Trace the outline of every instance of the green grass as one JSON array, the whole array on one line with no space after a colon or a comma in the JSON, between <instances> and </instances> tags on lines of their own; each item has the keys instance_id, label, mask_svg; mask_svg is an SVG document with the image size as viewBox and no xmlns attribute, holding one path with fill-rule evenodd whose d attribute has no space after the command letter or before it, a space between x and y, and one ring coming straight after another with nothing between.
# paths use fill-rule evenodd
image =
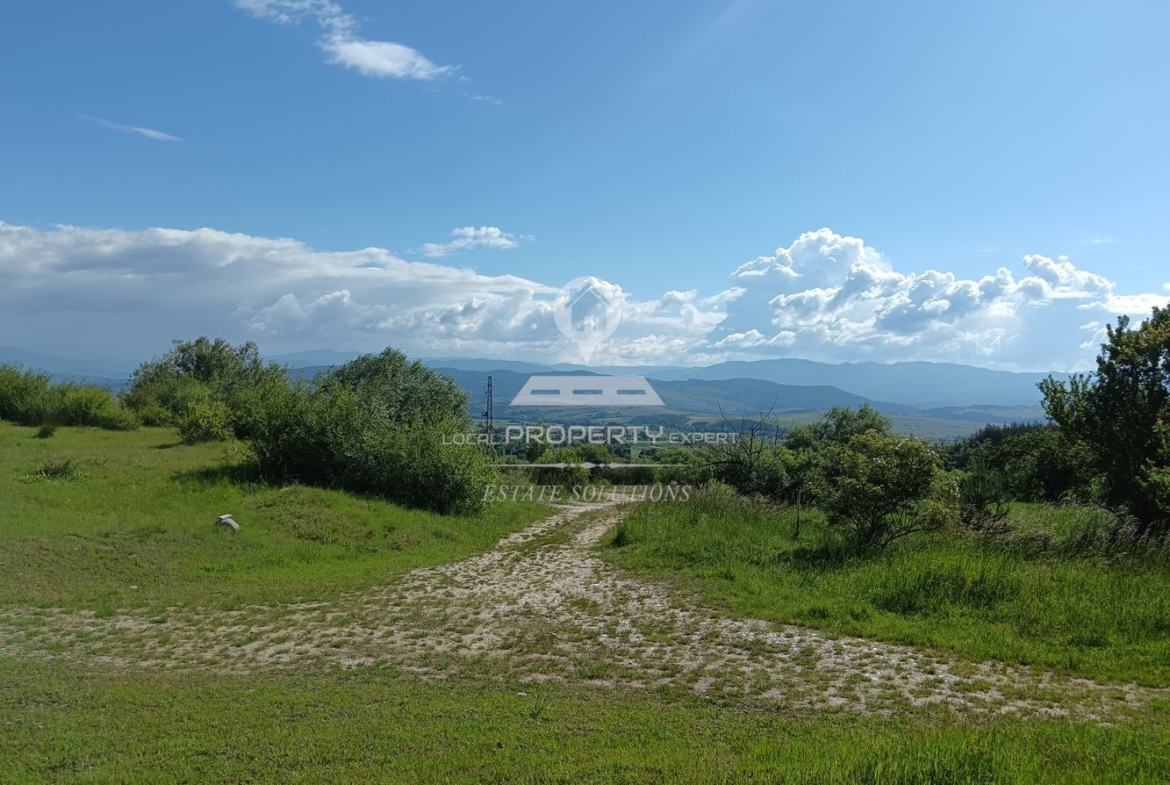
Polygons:
<instances>
[{"instance_id":1,"label":"green grass","mask_svg":"<svg viewBox=\"0 0 1170 785\"><path fill-rule=\"evenodd\" d=\"M216 606L328 599L346 590L359 590L412 568L445 562L488 549L501 537L548 514L547 508L529 504L498 504L478 518L444 517L338 492L304 487L276 488L240 481L240 448L218 444L183 446L173 430L148 428L128 433L61 427L51 440L37 439L35 429L0 424L0 606L15 604L93 609L103 612L148 605ZM242 528L238 535L214 524L218 514L233 513Z\"/></svg>"},{"instance_id":2,"label":"green grass","mask_svg":"<svg viewBox=\"0 0 1170 785\"><path fill-rule=\"evenodd\" d=\"M608 553L626 569L663 576L697 590L702 601L748 616L801 624L828 631L950 651L975 660L991 659L1028 664L1095 678L1164 686L1170 683L1170 571L1161 563L1027 556L1008 547L945 534L913 538L874 558L847 558L826 532L818 514L806 512L801 540L793 540L795 511L766 511L743 502L696 500L688 504L640 506L620 528ZM1057 539L1085 527L1084 511L1023 505L1016 509L1016 525L1052 530Z\"/></svg>"},{"instance_id":3,"label":"green grass","mask_svg":"<svg viewBox=\"0 0 1170 785\"><path fill-rule=\"evenodd\" d=\"M1114 783L1160 783L1170 763L1165 706L1147 726L1116 728L1051 720L1013 721L995 717L970 725L941 708L889 719L828 713L804 714L720 704L687 696L621 691L587 685L518 685L460 678L429 684L401 678L390 668L256 678L89 669L84 672L49 663L0 663L0 782L420 782L688 782L739 781L819 784Z\"/></svg>"},{"instance_id":4,"label":"green grass","mask_svg":"<svg viewBox=\"0 0 1170 785\"><path fill-rule=\"evenodd\" d=\"M44 660L0 656L0 783L53 782L685 782L736 781L803 783L1150 783L1162 781L1170 765L1170 706L1157 701L1117 727L1037 718L960 716L943 707L901 710L888 718L695 696L675 685L650 692L599 685L605 669L587 670L579 683L517 684L500 663L469 658L440 682L402 676L391 662L344 671L312 662L291 670L257 668L245 676L161 668L112 668L53 658L67 649L50 641ZM44 440L32 429L0 424L0 607L32 604L92 609L105 619L128 609L156 624L164 641L170 606L218 609L245 604L330 599L345 591L366 589L412 567L442 563L481 551L548 512L535 505L497 505L477 519L444 518L338 492L299 487L280 489L247 482L236 446L181 446L172 430L150 429L123 433L67 428ZM1077 560L1045 561L946 540L922 540L873 563L833 563L815 521L794 545L790 517L753 514L727 502L641 509L622 528L625 545L608 552L632 568L671 575L740 612L955 649L977 656L1018 649L1029 641L1020 621L1035 618L1035 661L1060 651L1053 609L1107 633L1104 644L1086 638L1080 671L1111 676L1136 671L1155 684L1165 677L1165 628L1156 639L1151 624L1165 624L1165 575L1138 566L1126 570ZM1035 525L1068 536L1082 524L1039 509L1028 512ZM213 524L217 514L233 512L242 527L237 536ZM535 548L570 536L560 529L522 547Z\"/></svg>"}]
</instances>

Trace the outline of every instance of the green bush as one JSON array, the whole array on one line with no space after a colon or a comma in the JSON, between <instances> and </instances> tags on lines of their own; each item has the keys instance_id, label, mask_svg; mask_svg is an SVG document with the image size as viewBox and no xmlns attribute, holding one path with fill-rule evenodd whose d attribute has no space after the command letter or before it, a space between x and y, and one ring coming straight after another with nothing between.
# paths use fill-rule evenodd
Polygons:
<instances>
[{"instance_id":1,"label":"green bush","mask_svg":"<svg viewBox=\"0 0 1170 785\"><path fill-rule=\"evenodd\" d=\"M760 422L748 424L742 423L734 441L708 446L699 451L698 461L701 465L701 474L704 479L713 479L732 487L742 494L749 496L758 496L775 501L784 499L790 484L789 468L793 461L793 453L784 447L776 445L760 434Z\"/></svg>"},{"instance_id":2,"label":"green bush","mask_svg":"<svg viewBox=\"0 0 1170 785\"><path fill-rule=\"evenodd\" d=\"M833 444L842 445L847 443L852 437L872 431L887 436L892 430L892 421L866 403L855 410L845 407L835 406L813 423L793 428L786 435L785 446L794 451L799 451L823 447Z\"/></svg>"},{"instance_id":3,"label":"green bush","mask_svg":"<svg viewBox=\"0 0 1170 785\"><path fill-rule=\"evenodd\" d=\"M226 405L230 413L230 424L234 433L241 438L248 438L266 398L289 387L288 371L283 367L264 363L255 344L249 342L236 347L225 340L201 337L193 341L175 341L171 350L160 358L143 363L134 373L129 388L123 395L123 402L138 414L146 424L160 426L178 426L187 416L192 405L216 402Z\"/></svg>"},{"instance_id":4,"label":"green bush","mask_svg":"<svg viewBox=\"0 0 1170 785\"><path fill-rule=\"evenodd\" d=\"M533 462L539 464L570 464L564 467L552 466L530 469L529 473L533 482L539 485L551 485L570 487L586 485L591 480L591 470L580 465L587 460L578 447L551 449L541 455Z\"/></svg>"},{"instance_id":5,"label":"green bush","mask_svg":"<svg viewBox=\"0 0 1170 785\"><path fill-rule=\"evenodd\" d=\"M655 464L654 481L659 483L690 484L699 485L711 478L703 469L700 450L679 446L669 446L654 450L650 455Z\"/></svg>"},{"instance_id":6,"label":"green bush","mask_svg":"<svg viewBox=\"0 0 1170 785\"><path fill-rule=\"evenodd\" d=\"M57 425L97 427L112 430L132 430L138 427L139 423L133 413L123 408L106 388L90 385L65 384L51 387L51 410L48 418Z\"/></svg>"},{"instance_id":7,"label":"green bush","mask_svg":"<svg viewBox=\"0 0 1170 785\"><path fill-rule=\"evenodd\" d=\"M179 431L182 441L188 445L218 441L226 441L232 437L231 412L225 403L218 401L193 401L189 404L186 412L179 422Z\"/></svg>"},{"instance_id":8,"label":"green bush","mask_svg":"<svg viewBox=\"0 0 1170 785\"><path fill-rule=\"evenodd\" d=\"M959 478L957 484L959 496L959 517L962 524L969 529L977 531L991 531L1002 530L1010 510L1009 497L1004 477L992 469L982 460L976 460Z\"/></svg>"},{"instance_id":9,"label":"green bush","mask_svg":"<svg viewBox=\"0 0 1170 785\"><path fill-rule=\"evenodd\" d=\"M8 365L0 365L0 420L6 420L25 426L39 425L44 421L49 409L49 375L44 373Z\"/></svg>"},{"instance_id":10,"label":"green bush","mask_svg":"<svg viewBox=\"0 0 1170 785\"><path fill-rule=\"evenodd\" d=\"M918 439L883 435L874 430L852 437L846 444L833 444L824 450L822 473L817 479L816 495L830 527L839 532L850 546L861 552L878 550L907 535L936 528L944 523L951 500L937 500L940 484L937 457L926 443Z\"/></svg>"},{"instance_id":11,"label":"green bush","mask_svg":"<svg viewBox=\"0 0 1170 785\"><path fill-rule=\"evenodd\" d=\"M97 427L113 430L131 430L138 427L139 422L134 414L122 407L107 389L94 385L67 384L51 385L49 374L8 366L0 366L0 418L28 426L52 425Z\"/></svg>"},{"instance_id":12,"label":"green bush","mask_svg":"<svg viewBox=\"0 0 1170 785\"><path fill-rule=\"evenodd\" d=\"M408 363L402 353L389 349L376 356L366 356L298 385L277 387L251 400L248 410L247 439L262 477L272 482L296 482L372 494L403 504L450 514L472 514L482 509L484 489L496 476L488 455L477 447L443 444L444 437L467 429L467 398L453 381L418 363Z\"/></svg>"},{"instance_id":13,"label":"green bush","mask_svg":"<svg viewBox=\"0 0 1170 785\"><path fill-rule=\"evenodd\" d=\"M176 421L174 414L167 408L156 402L150 402L135 412L143 425L150 427L169 427L175 425Z\"/></svg>"}]
</instances>

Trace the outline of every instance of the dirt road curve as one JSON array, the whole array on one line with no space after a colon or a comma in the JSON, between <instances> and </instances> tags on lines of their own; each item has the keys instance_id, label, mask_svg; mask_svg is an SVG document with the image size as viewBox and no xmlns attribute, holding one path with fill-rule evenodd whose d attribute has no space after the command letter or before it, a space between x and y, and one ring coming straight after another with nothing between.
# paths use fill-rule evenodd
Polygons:
<instances>
[{"instance_id":1,"label":"dirt road curve","mask_svg":"<svg viewBox=\"0 0 1170 785\"><path fill-rule=\"evenodd\" d=\"M88 613L58 613L36 610L0 611L0 652L10 655L72 658L124 667L203 668L241 672L270 668L377 666L395 669L407 676L438 679L458 673L525 682L582 680L616 687L690 691L724 699L771 702L797 707L887 713L927 703L946 703L963 712L1016 712L1111 720L1170 692L1127 685L1105 685L992 663L966 663L914 649L858 639L828 637L806 628L729 618L655 584L623 576L604 562L597 547L622 513L621 506L576 505L502 541L488 553L453 564L411 572L374 591L344 597L337 603L247 608L233 612L168 610L163 621L123 615L101 620Z\"/></svg>"}]
</instances>

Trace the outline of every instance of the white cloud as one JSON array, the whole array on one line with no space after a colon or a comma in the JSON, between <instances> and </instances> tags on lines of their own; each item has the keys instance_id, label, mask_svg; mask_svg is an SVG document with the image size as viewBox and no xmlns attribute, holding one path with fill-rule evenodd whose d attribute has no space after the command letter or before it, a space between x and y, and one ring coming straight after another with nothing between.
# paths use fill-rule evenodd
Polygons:
<instances>
[{"instance_id":1,"label":"white cloud","mask_svg":"<svg viewBox=\"0 0 1170 785\"><path fill-rule=\"evenodd\" d=\"M120 124L103 119L86 115L79 115L80 118L108 129L143 136L158 141L179 142L181 138L150 128Z\"/></svg>"},{"instance_id":2,"label":"white cloud","mask_svg":"<svg viewBox=\"0 0 1170 785\"><path fill-rule=\"evenodd\" d=\"M557 287L514 276L491 276L433 261L408 262L381 248L320 252L292 239L258 237L209 229L129 231L62 226L46 229L0 223L0 334L6 343L65 354L142 357L164 350L172 338L212 333L236 341L256 339L268 353L316 348L372 350L391 345L421 356L471 355L550 361L580 361L578 348L559 335L553 313ZM697 290L672 290L642 301L607 283L624 300L621 328L592 356L595 363L691 364L782 355L830 361L936 360L1009 368L1062 370L1090 365L1105 325L1122 312L1141 318L1170 299L1167 293L1119 292L1115 283L1060 256L1026 255L1015 272L1007 267L970 279L945 271L903 272L862 240L820 229L734 271L725 290L705 296ZM489 227L464 227L451 243L511 248L522 239Z\"/></svg>"},{"instance_id":3,"label":"white cloud","mask_svg":"<svg viewBox=\"0 0 1170 785\"><path fill-rule=\"evenodd\" d=\"M503 106L503 101L487 95L477 94L463 94L463 97L472 101L488 103L492 105L499 106Z\"/></svg>"},{"instance_id":4,"label":"white cloud","mask_svg":"<svg viewBox=\"0 0 1170 785\"><path fill-rule=\"evenodd\" d=\"M734 333L725 337L714 344L714 348L726 348L730 347L743 348L748 348L767 343L768 339L758 330L753 329L744 333Z\"/></svg>"},{"instance_id":5,"label":"white cloud","mask_svg":"<svg viewBox=\"0 0 1170 785\"><path fill-rule=\"evenodd\" d=\"M1078 334L1098 335L1101 324L1085 324L1084 310L1098 311L1104 317L1120 314L1144 315L1168 298L1158 294L1117 294L1114 281L1078 267L1066 256L1025 255L1022 278L1005 267L975 280L936 270L907 274L894 270L886 258L859 239L823 230L803 234L790 246L739 267L728 283L745 291L728 303L728 317L712 335L713 346L724 349L736 343L760 356L781 342L792 355L824 360L895 360L918 359L965 362L1016 368L1060 368L1084 365L1091 357L1084 349L1096 347L1096 338L1074 339ZM776 331L770 341L744 344L743 337L769 323Z\"/></svg>"},{"instance_id":6,"label":"white cloud","mask_svg":"<svg viewBox=\"0 0 1170 785\"><path fill-rule=\"evenodd\" d=\"M46 336L55 335L61 349L139 355L162 350L172 337L212 333L238 340L257 338L271 351L304 345L370 349L395 344L416 353L439 354L473 349L475 339L487 350L532 334L534 325L551 358L561 348L548 311L555 289L515 276L484 276L473 271L431 263L404 261L382 248L320 253L292 239L256 237L213 230L151 229L139 232L60 226L50 230L0 223L0 274L7 282L0 290L0 336L17 345L42 345Z\"/></svg>"},{"instance_id":7,"label":"white cloud","mask_svg":"<svg viewBox=\"0 0 1170 785\"><path fill-rule=\"evenodd\" d=\"M458 251L476 248L511 249L519 247L522 241L531 241L535 239L530 235L513 235L493 226L483 226L479 227L467 226L452 230L453 240L446 243L425 243L422 250L425 255L432 258L442 257Z\"/></svg>"},{"instance_id":8,"label":"white cloud","mask_svg":"<svg viewBox=\"0 0 1170 785\"><path fill-rule=\"evenodd\" d=\"M340 5L329 0L236 0L235 5L254 16L283 24L296 24L308 17L315 18L323 32L317 44L326 54L329 63L351 68L366 76L402 79L430 80L452 74L457 67L437 65L417 50L399 43L366 39L358 34L359 24L354 16L344 11Z\"/></svg>"}]
</instances>

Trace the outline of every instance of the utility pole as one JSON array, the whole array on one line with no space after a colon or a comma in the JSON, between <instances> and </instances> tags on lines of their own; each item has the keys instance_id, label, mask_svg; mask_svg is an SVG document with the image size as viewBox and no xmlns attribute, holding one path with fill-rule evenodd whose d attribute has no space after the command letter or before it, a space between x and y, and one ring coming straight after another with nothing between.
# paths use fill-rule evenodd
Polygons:
<instances>
[{"instance_id":1,"label":"utility pole","mask_svg":"<svg viewBox=\"0 0 1170 785\"><path fill-rule=\"evenodd\" d=\"M482 415L484 419L484 424L491 443L494 445L494 400L493 377L489 375L486 379L485 390L485 407Z\"/></svg>"}]
</instances>

